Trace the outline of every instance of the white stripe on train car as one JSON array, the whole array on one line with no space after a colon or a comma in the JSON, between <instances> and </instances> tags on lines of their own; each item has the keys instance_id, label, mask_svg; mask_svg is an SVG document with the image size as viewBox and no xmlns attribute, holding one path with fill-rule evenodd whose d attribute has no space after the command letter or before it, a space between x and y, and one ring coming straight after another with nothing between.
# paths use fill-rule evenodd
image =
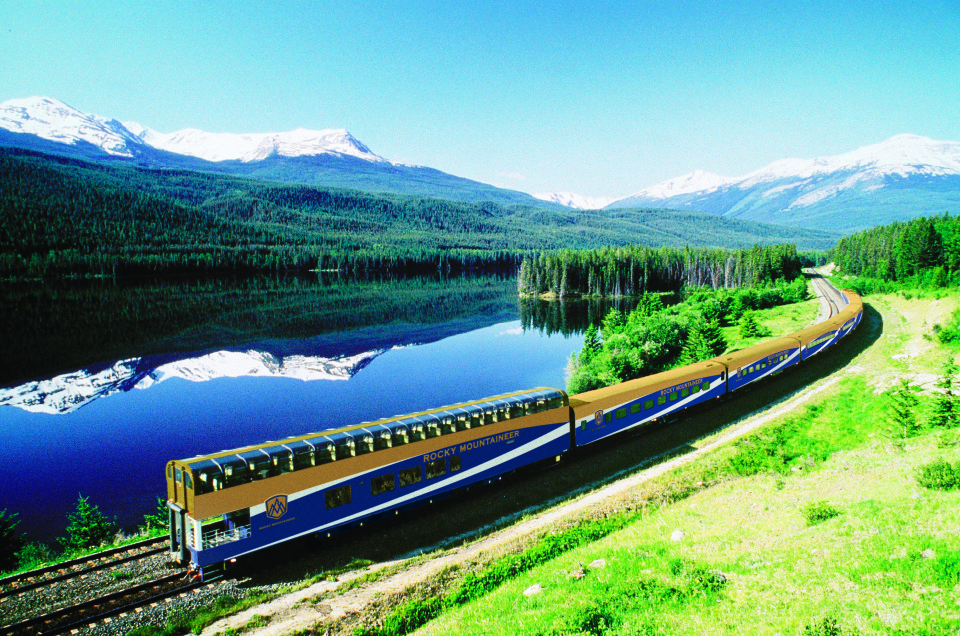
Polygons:
<instances>
[{"instance_id":1,"label":"white stripe on train car","mask_svg":"<svg viewBox=\"0 0 960 636\"><path fill-rule=\"evenodd\" d=\"M464 470L445 480L440 480L432 485L412 492L407 495L358 512L330 523L323 524L297 534L286 536L269 544L259 545L249 551L236 554L239 556L294 539L298 537L325 530L334 526L348 523L373 514L399 506L432 493L452 487L452 485L521 456L562 437L569 435L569 422L563 422L550 432L508 452L473 468ZM304 497L366 474L388 470L390 466L394 466L400 462L379 467L363 473L358 473L343 479L323 484L288 496L288 501ZM262 503L251 508L251 516L263 513L266 509Z\"/></svg>"}]
</instances>

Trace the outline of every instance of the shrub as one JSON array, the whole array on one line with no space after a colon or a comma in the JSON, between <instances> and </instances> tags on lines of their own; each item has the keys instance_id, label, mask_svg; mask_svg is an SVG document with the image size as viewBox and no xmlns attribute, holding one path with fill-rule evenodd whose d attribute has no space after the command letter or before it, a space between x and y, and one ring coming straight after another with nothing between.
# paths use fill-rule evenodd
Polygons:
<instances>
[{"instance_id":1,"label":"shrub","mask_svg":"<svg viewBox=\"0 0 960 636\"><path fill-rule=\"evenodd\" d=\"M841 514L841 511L833 506L825 500L813 502L805 506L802 511L808 526L816 525L837 516Z\"/></svg>"},{"instance_id":2,"label":"shrub","mask_svg":"<svg viewBox=\"0 0 960 636\"><path fill-rule=\"evenodd\" d=\"M956 489L960 488L960 462L955 466L943 459L942 457L920 467L916 478L919 485L923 487L931 489L944 490Z\"/></svg>"},{"instance_id":3,"label":"shrub","mask_svg":"<svg viewBox=\"0 0 960 636\"><path fill-rule=\"evenodd\" d=\"M829 616L827 616L806 626L803 632L803 636L841 636L844 634L852 634L855 632L844 631L835 619Z\"/></svg>"}]
</instances>

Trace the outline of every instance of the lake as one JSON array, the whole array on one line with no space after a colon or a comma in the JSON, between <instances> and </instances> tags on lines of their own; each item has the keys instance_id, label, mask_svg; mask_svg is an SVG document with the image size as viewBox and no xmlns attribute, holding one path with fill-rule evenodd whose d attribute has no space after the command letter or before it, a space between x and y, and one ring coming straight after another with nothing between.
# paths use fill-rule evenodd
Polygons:
<instances>
[{"instance_id":1,"label":"lake","mask_svg":"<svg viewBox=\"0 0 960 636\"><path fill-rule=\"evenodd\" d=\"M122 284L106 281L6 286L2 327L7 338L0 353L0 508L18 514L28 540L49 542L62 534L80 493L128 529L142 523L144 513L155 511L157 497L165 497L164 467L167 461L539 386L565 387L565 368L572 353L581 347L583 328L601 318L612 306L609 301L549 302L517 299L515 279L501 276L357 280L327 275L315 277L155 281Z\"/></svg>"}]
</instances>

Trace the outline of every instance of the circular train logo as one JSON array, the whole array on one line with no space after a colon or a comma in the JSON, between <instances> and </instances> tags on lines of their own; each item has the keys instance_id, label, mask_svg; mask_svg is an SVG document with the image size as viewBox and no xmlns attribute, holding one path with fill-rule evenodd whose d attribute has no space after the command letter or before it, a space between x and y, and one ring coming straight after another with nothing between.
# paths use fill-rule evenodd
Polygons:
<instances>
[{"instance_id":1,"label":"circular train logo","mask_svg":"<svg viewBox=\"0 0 960 636\"><path fill-rule=\"evenodd\" d=\"M598 426L602 425L604 416L604 414L603 410L598 410L595 414L595 422L597 426Z\"/></svg>"},{"instance_id":2,"label":"circular train logo","mask_svg":"<svg viewBox=\"0 0 960 636\"><path fill-rule=\"evenodd\" d=\"M269 519L278 519L284 516L288 512L287 495L276 495L265 501L266 515Z\"/></svg>"}]
</instances>

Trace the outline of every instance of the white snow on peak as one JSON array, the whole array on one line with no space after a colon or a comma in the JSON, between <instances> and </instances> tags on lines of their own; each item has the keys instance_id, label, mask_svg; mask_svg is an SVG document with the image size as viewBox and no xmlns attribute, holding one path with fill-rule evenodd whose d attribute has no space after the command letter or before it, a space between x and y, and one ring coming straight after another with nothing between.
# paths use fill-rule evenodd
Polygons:
<instances>
[{"instance_id":1,"label":"white snow on peak","mask_svg":"<svg viewBox=\"0 0 960 636\"><path fill-rule=\"evenodd\" d=\"M291 157L330 154L356 157L367 161L386 162L344 129L308 130L301 127L288 132L239 134L233 133L211 133L196 129L185 129L169 133L162 133L135 122L122 122L82 112L56 99L45 97L32 97L24 99L12 99L0 104L0 127L18 133L32 134L48 140L69 144L86 141L114 155L132 157L137 146L146 146L212 161L239 160L247 162L261 160L273 155Z\"/></svg>"},{"instance_id":2,"label":"white snow on peak","mask_svg":"<svg viewBox=\"0 0 960 636\"><path fill-rule=\"evenodd\" d=\"M571 208L585 210L599 210L617 199L604 197L589 197L570 192L559 192L557 193L546 193L532 194L535 198L546 201L557 203Z\"/></svg>"},{"instance_id":3,"label":"white snow on peak","mask_svg":"<svg viewBox=\"0 0 960 636\"><path fill-rule=\"evenodd\" d=\"M246 352L220 351L159 366L147 373L138 370L139 358L118 361L112 366L96 373L82 370L48 379L0 390L0 406L11 406L32 412L62 414L74 411L96 399L134 388L145 389L165 380L176 378L193 382L205 382L216 378L253 376L268 377L280 377L305 381L326 380L348 380L385 350L374 350L351 356L328 358L294 355L279 358L267 352L251 350Z\"/></svg>"},{"instance_id":4,"label":"white snow on peak","mask_svg":"<svg viewBox=\"0 0 960 636\"><path fill-rule=\"evenodd\" d=\"M900 134L880 143L866 146L839 155L803 159L795 158L779 160L740 177L723 177L700 170L647 188L625 199L668 199L675 196L690 194L710 194L721 188L729 187L746 190L756 187L766 188L760 196L773 197L794 189L799 193L797 198L789 207L800 207L812 204L835 195L839 192L854 187L872 190L884 187L883 177L919 175L935 176L960 174L960 142L940 141L913 134ZM819 178L830 175L844 175L841 182L828 185L819 185ZM764 185L778 181L782 183L770 186Z\"/></svg>"},{"instance_id":5,"label":"white snow on peak","mask_svg":"<svg viewBox=\"0 0 960 636\"><path fill-rule=\"evenodd\" d=\"M876 177L921 174L933 176L948 174L960 174L960 142L940 141L913 134L899 134L881 143L865 146L840 155L803 159L785 159L777 161L746 175L740 179L739 187L750 187L758 183L787 178L809 179L813 176L846 171L860 171L863 176L860 180Z\"/></svg>"},{"instance_id":6,"label":"white snow on peak","mask_svg":"<svg viewBox=\"0 0 960 636\"><path fill-rule=\"evenodd\" d=\"M262 160L274 154L287 157L308 156L324 154L336 154L352 156L369 161L380 162L385 161L343 129L310 130L299 128L288 132L239 134L235 133L213 133L195 129L185 129L169 133L161 133L129 121L126 126L148 145L174 153L196 157L210 161L240 160L246 162Z\"/></svg>"},{"instance_id":7,"label":"white snow on peak","mask_svg":"<svg viewBox=\"0 0 960 636\"><path fill-rule=\"evenodd\" d=\"M638 197L644 197L664 199L679 195L711 190L735 182L736 178L726 177L698 169L690 173L647 188L627 198Z\"/></svg>"},{"instance_id":8,"label":"white snow on peak","mask_svg":"<svg viewBox=\"0 0 960 636\"><path fill-rule=\"evenodd\" d=\"M113 155L131 157L130 143L140 143L119 121L82 112L56 99L45 97L32 97L21 99L13 99L0 103L0 127L16 133L32 134L51 141L73 145L81 141L90 143Z\"/></svg>"}]
</instances>

